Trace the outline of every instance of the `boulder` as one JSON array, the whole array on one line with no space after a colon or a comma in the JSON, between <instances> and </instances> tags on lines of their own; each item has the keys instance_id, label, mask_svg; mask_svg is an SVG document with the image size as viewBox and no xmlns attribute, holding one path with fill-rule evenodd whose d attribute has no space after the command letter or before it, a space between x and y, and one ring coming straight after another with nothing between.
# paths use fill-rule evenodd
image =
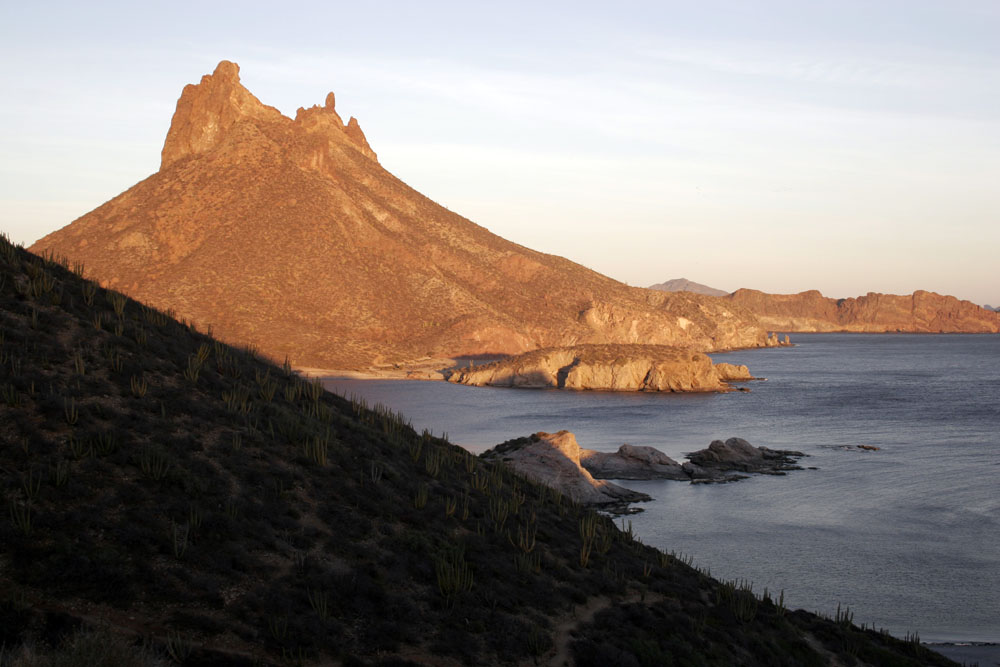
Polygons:
<instances>
[{"instance_id":1,"label":"boulder","mask_svg":"<svg viewBox=\"0 0 1000 667\"><path fill-rule=\"evenodd\" d=\"M639 480L662 479L686 480L690 478L680 464L655 448L644 446L634 446L625 443L615 453L599 452L592 450L581 450L580 459L581 464L595 479L628 479Z\"/></svg>"},{"instance_id":2,"label":"boulder","mask_svg":"<svg viewBox=\"0 0 1000 667\"><path fill-rule=\"evenodd\" d=\"M502 443L480 455L484 460L503 462L522 474L557 490L583 505L608 508L651 499L648 495L630 490L610 482L595 479L581 464L581 450L574 434L565 430L553 434L542 432Z\"/></svg>"},{"instance_id":3,"label":"boulder","mask_svg":"<svg viewBox=\"0 0 1000 667\"><path fill-rule=\"evenodd\" d=\"M764 447L755 447L742 438L730 438L724 442L720 440L713 441L708 448L687 454L690 462L697 469L716 472L725 471L734 471L769 474L782 474L788 470L799 470L803 468L796 465L797 459L805 455L801 452L789 450L774 450Z\"/></svg>"},{"instance_id":4,"label":"boulder","mask_svg":"<svg viewBox=\"0 0 1000 667\"><path fill-rule=\"evenodd\" d=\"M715 364L715 368L721 380L726 382L735 381L748 381L757 379L752 376L747 365L737 365L721 362Z\"/></svg>"}]
</instances>

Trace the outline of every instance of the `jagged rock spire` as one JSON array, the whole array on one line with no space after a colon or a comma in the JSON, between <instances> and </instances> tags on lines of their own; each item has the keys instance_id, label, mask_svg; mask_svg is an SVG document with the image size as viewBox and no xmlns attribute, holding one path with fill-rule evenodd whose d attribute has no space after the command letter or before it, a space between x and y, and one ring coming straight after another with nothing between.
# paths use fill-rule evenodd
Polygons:
<instances>
[{"instance_id":1,"label":"jagged rock spire","mask_svg":"<svg viewBox=\"0 0 1000 667\"><path fill-rule=\"evenodd\" d=\"M161 170L186 157L210 152L223 143L238 122L249 119L257 122L287 125L286 130L295 125L310 131L318 130L332 132L332 138L345 137L360 151L373 160L378 160L353 116L346 126L335 110L335 95L331 91L327 96L323 107L315 106L309 109L300 109L294 121L284 116L275 108L262 103L240 83L239 66L233 62L222 60L212 74L203 76L199 83L185 86L176 108L161 154Z\"/></svg>"}]
</instances>

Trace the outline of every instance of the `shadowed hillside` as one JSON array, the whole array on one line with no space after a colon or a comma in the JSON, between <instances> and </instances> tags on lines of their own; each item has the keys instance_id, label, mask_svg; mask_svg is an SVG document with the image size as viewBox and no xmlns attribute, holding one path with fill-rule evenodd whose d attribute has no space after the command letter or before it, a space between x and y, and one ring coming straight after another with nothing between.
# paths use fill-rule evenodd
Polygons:
<instances>
[{"instance_id":1,"label":"shadowed hillside","mask_svg":"<svg viewBox=\"0 0 1000 667\"><path fill-rule=\"evenodd\" d=\"M490 465L431 433L416 433L399 414L327 393L319 385L260 359L252 349L229 347L157 310L81 279L62 264L30 254L0 238L0 480L6 505L0 527L0 646L0 660L25 665L24 653L58 651L92 665L81 651L130 651L146 665L155 658L187 665L344 664L618 664L765 665L952 664L918 645L853 626L845 613L832 620L784 608L781 599L737 582L719 583L679 558L645 546L628 530L498 465Z\"/></svg>"},{"instance_id":2,"label":"shadowed hillside","mask_svg":"<svg viewBox=\"0 0 1000 667\"><path fill-rule=\"evenodd\" d=\"M713 350L766 345L765 331L743 309L698 295L661 293L627 286L565 259L536 252L503 239L419 194L382 168L355 119L342 123L331 92L324 106L299 110L294 121L260 102L240 84L237 65L224 61L198 84L185 86L166 138L159 171L68 226L41 239L31 249L36 252L52 252L83 264L90 278L213 330L220 339L241 344L254 341L270 359L290 358L295 365L328 368L365 368L371 364L412 361L427 356L515 353L540 347L604 342L678 345Z\"/></svg>"}]
</instances>

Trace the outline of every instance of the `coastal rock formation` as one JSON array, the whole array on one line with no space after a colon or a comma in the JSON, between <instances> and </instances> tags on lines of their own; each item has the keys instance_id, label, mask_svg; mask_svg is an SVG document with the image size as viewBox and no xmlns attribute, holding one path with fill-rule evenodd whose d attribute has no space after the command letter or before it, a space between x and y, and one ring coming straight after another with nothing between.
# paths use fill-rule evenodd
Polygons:
<instances>
[{"instance_id":1,"label":"coastal rock formation","mask_svg":"<svg viewBox=\"0 0 1000 667\"><path fill-rule=\"evenodd\" d=\"M562 388L578 390L695 392L731 390L726 381L753 380L746 366L715 364L704 354L690 349L649 345L578 345L578 346L542 349L483 365L452 370L448 378L450 382L480 386L536 388Z\"/></svg>"},{"instance_id":2,"label":"coastal rock formation","mask_svg":"<svg viewBox=\"0 0 1000 667\"><path fill-rule=\"evenodd\" d=\"M590 506L602 506L617 505L650 500L648 495L630 490L610 482L595 479L581 464L581 450L573 433L564 430L554 434L542 432L502 443L480 455L484 460L503 462L525 475L556 489L576 501Z\"/></svg>"},{"instance_id":3,"label":"coastal rock formation","mask_svg":"<svg viewBox=\"0 0 1000 667\"><path fill-rule=\"evenodd\" d=\"M801 470L795 459L804 455L800 452L785 450L772 450L765 447L754 447L741 438L730 438L724 442L717 440L712 442L708 448L688 454L689 461L681 464L655 448L643 446L622 445L617 452L611 453L582 449L580 455L580 463L596 479L634 479L638 480L663 479L697 482L726 482L746 479L745 475L732 473L784 474L786 470Z\"/></svg>"},{"instance_id":4,"label":"coastal rock formation","mask_svg":"<svg viewBox=\"0 0 1000 667\"><path fill-rule=\"evenodd\" d=\"M679 278L652 285L648 289L671 292L685 291L712 296L728 296L728 292L688 280L685 278Z\"/></svg>"},{"instance_id":5,"label":"coastal rock formation","mask_svg":"<svg viewBox=\"0 0 1000 667\"><path fill-rule=\"evenodd\" d=\"M238 65L225 61L197 84L183 88L162 151L159 171L66 227L39 240L32 248L84 266L89 277L184 319L228 342L253 345L271 358L318 369L363 369L457 355L514 354L537 348L592 343L652 343L712 350L769 346L765 330L741 307L700 294L659 292L630 287L560 257L536 252L501 238L414 191L382 167L355 118L344 124L332 92L323 105L299 110L293 120L261 102L240 83Z\"/></svg>"},{"instance_id":6,"label":"coastal rock formation","mask_svg":"<svg viewBox=\"0 0 1000 667\"><path fill-rule=\"evenodd\" d=\"M799 332L913 332L936 333L954 332L975 333L1000 333L1000 313L990 311L968 301L924 291L917 291L910 295L891 295L872 293L857 298L837 299L824 297L819 291L813 290L795 294L767 294L756 290L740 289L725 297L719 298L724 302L741 306L754 313L764 326L772 330Z\"/></svg>"},{"instance_id":7,"label":"coastal rock formation","mask_svg":"<svg viewBox=\"0 0 1000 667\"><path fill-rule=\"evenodd\" d=\"M789 450L774 450L764 447L756 447L743 439L734 437L724 441L716 440L710 443L708 448L687 454L689 461L684 467L689 469L693 477L702 476L709 476L713 473L736 471L749 473L780 474L788 470L801 470L796 464L796 459L805 455L801 452Z\"/></svg>"},{"instance_id":8,"label":"coastal rock formation","mask_svg":"<svg viewBox=\"0 0 1000 667\"><path fill-rule=\"evenodd\" d=\"M679 463L653 447L624 444L614 453L608 453L585 449L581 450L580 459L581 465L596 479L628 479L639 480L660 479L689 480L690 476Z\"/></svg>"},{"instance_id":9,"label":"coastal rock formation","mask_svg":"<svg viewBox=\"0 0 1000 667\"><path fill-rule=\"evenodd\" d=\"M736 365L723 362L714 364L716 371L723 382L738 381L746 381L758 379L753 377L746 365Z\"/></svg>"}]
</instances>

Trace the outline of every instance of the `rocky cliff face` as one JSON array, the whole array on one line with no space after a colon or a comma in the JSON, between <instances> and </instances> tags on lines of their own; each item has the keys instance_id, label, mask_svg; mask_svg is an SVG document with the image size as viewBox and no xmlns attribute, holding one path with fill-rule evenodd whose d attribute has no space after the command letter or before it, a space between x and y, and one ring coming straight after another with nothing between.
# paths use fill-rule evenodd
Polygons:
<instances>
[{"instance_id":1,"label":"rocky cliff face","mask_svg":"<svg viewBox=\"0 0 1000 667\"><path fill-rule=\"evenodd\" d=\"M727 380L753 380L746 366L727 364L713 365L711 359L704 354L690 349L650 345L581 345L571 347L545 348L481 366L454 370L448 378L449 382L481 386L536 388L562 388L578 390L695 392L730 390Z\"/></svg>"},{"instance_id":2,"label":"rocky cliff face","mask_svg":"<svg viewBox=\"0 0 1000 667\"><path fill-rule=\"evenodd\" d=\"M554 434L539 432L530 436L509 441L489 450L480 456L486 460L502 461L519 472L557 490L578 502L592 506L613 505L650 500L649 496L603 480L595 480L588 471L581 466L580 459L581 450L574 434L564 430Z\"/></svg>"},{"instance_id":3,"label":"rocky cliff face","mask_svg":"<svg viewBox=\"0 0 1000 667\"><path fill-rule=\"evenodd\" d=\"M382 168L355 118L344 125L331 92L323 105L299 110L293 120L262 103L240 84L238 66L225 61L197 84L184 87L164 144L159 171L112 200L36 243L31 250L54 253L85 265L89 277L213 331L228 343L252 343L274 359L288 357L295 365L346 369L439 356L522 352L540 347L593 343L657 343L713 350L767 345L766 333L743 308L705 296L631 288L560 257L539 253L504 240L417 193Z\"/></svg>"},{"instance_id":4,"label":"rocky cliff face","mask_svg":"<svg viewBox=\"0 0 1000 667\"><path fill-rule=\"evenodd\" d=\"M921 290L905 296L870 293L859 298L838 299L827 298L815 290L794 294L768 294L754 290L741 289L720 300L740 306L754 313L765 327L773 330L799 332L825 332L838 331L861 332L921 332L934 333L953 332L976 333L1000 333L1000 314L986 310L970 302Z\"/></svg>"}]
</instances>

